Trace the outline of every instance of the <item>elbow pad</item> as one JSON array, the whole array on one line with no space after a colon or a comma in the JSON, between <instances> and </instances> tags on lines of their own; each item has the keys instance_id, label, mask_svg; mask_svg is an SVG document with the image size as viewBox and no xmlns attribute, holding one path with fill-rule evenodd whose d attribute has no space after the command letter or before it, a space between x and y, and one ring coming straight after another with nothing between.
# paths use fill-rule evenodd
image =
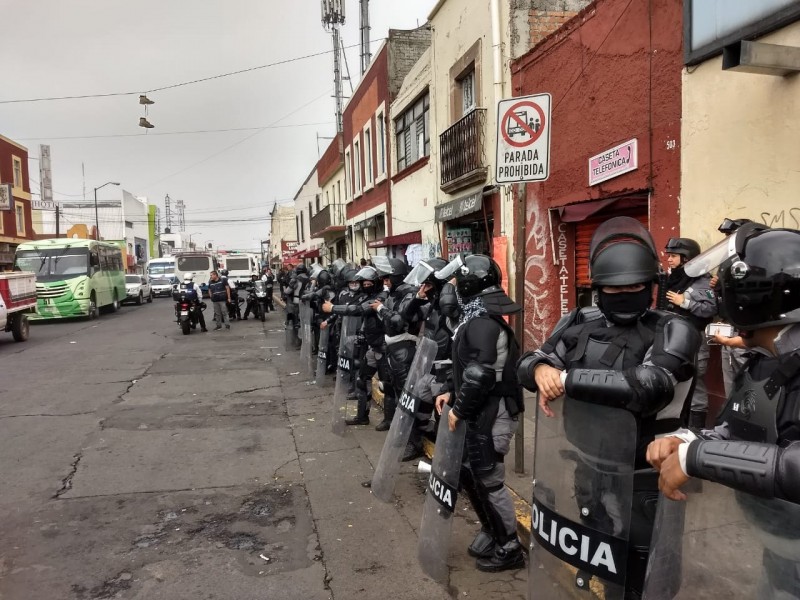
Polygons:
<instances>
[{"instance_id":1,"label":"elbow pad","mask_svg":"<svg viewBox=\"0 0 800 600\"><path fill-rule=\"evenodd\" d=\"M657 368L638 366L625 371L590 369L574 369L567 372L566 392L571 398L625 409L643 416L648 416L656 413L670 402L674 389L672 383L666 373Z\"/></svg>"},{"instance_id":2,"label":"elbow pad","mask_svg":"<svg viewBox=\"0 0 800 600\"><path fill-rule=\"evenodd\" d=\"M776 481L776 472L780 447L772 444L742 441L720 441L696 440L690 444L687 455L687 475L719 483L731 488L762 497L771 498L775 497Z\"/></svg>"},{"instance_id":3,"label":"elbow pad","mask_svg":"<svg viewBox=\"0 0 800 600\"><path fill-rule=\"evenodd\" d=\"M776 494L785 499L800 505L800 442L793 442L788 446L779 450L779 457L777 467L777 473Z\"/></svg>"},{"instance_id":4,"label":"elbow pad","mask_svg":"<svg viewBox=\"0 0 800 600\"><path fill-rule=\"evenodd\" d=\"M496 380L495 370L479 363L474 362L469 364L462 374L462 380L453 410L459 418L469 418L475 415L490 390L494 387Z\"/></svg>"}]
</instances>

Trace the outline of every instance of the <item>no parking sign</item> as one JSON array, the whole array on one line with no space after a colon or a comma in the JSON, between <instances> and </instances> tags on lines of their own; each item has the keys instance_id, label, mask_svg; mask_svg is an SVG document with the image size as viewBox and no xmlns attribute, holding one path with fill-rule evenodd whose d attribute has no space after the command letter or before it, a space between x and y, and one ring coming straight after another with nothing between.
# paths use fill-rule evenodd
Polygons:
<instances>
[{"instance_id":1,"label":"no parking sign","mask_svg":"<svg viewBox=\"0 0 800 600\"><path fill-rule=\"evenodd\" d=\"M549 177L551 94L543 93L534 95L503 100L498 103L497 123L496 183L504 183L543 181Z\"/></svg>"}]
</instances>

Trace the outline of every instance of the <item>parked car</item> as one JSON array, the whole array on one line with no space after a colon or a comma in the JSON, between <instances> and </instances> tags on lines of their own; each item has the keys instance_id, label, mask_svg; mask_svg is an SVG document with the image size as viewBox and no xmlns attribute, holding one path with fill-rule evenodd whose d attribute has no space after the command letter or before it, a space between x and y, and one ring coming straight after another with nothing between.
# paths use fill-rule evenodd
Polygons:
<instances>
[{"instance_id":1,"label":"parked car","mask_svg":"<svg viewBox=\"0 0 800 600\"><path fill-rule=\"evenodd\" d=\"M155 297L162 296L171 296L172 294L173 287L177 282L177 278L170 276L164 277L152 277L150 280L152 290Z\"/></svg>"},{"instance_id":2,"label":"parked car","mask_svg":"<svg viewBox=\"0 0 800 600\"><path fill-rule=\"evenodd\" d=\"M141 305L145 299L149 302L152 302L154 295L149 279L143 275L125 275L126 295L124 302L134 302L138 305Z\"/></svg>"}]
</instances>

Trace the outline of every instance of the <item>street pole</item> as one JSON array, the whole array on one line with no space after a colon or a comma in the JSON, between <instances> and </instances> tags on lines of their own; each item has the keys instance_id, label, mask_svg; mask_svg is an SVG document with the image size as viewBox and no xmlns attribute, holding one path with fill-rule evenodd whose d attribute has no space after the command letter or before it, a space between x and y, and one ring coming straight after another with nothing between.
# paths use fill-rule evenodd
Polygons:
<instances>
[{"instance_id":1,"label":"street pole","mask_svg":"<svg viewBox=\"0 0 800 600\"><path fill-rule=\"evenodd\" d=\"M95 235L95 240L99 242L99 226L98 205L97 194L98 188L94 188L94 197L95 219L96 224Z\"/></svg>"}]
</instances>

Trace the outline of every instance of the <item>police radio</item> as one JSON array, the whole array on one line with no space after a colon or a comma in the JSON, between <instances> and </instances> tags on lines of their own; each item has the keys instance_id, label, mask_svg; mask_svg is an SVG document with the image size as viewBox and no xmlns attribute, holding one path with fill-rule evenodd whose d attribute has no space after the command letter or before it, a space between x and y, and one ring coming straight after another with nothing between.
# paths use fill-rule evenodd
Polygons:
<instances>
[{"instance_id":1,"label":"police radio","mask_svg":"<svg viewBox=\"0 0 800 600\"><path fill-rule=\"evenodd\" d=\"M661 310L667 310L669 303L666 296L668 291L667 280L668 275L664 270L660 270L657 276L657 286L656 305L656 309Z\"/></svg>"}]
</instances>

